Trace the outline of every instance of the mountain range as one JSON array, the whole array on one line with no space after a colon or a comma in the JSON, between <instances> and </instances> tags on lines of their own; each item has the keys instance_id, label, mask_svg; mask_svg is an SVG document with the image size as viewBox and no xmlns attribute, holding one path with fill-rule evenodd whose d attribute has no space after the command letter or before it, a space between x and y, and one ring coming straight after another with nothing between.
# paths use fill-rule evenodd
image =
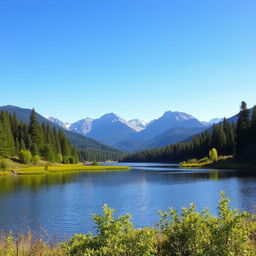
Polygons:
<instances>
[{"instance_id":1,"label":"mountain range","mask_svg":"<svg viewBox=\"0 0 256 256\"><path fill-rule=\"evenodd\" d=\"M46 118L37 113L37 117L40 123L48 123L52 126L63 130L72 144L79 149L83 149L100 150L112 152L118 152L122 151L127 152L136 152L148 149L161 147L178 142L183 141L207 129L214 123L221 121L221 119L216 119L209 122L202 122L193 116L183 112L171 111L167 111L160 117L147 123L145 121L138 119L134 119L127 121L114 113L108 113L96 119L88 118L82 119L71 124L62 121L57 118L50 116ZM31 110L9 105L0 107L0 109L12 113L16 113L17 118L27 123L28 123L31 112Z\"/></svg>"},{"instance_id":2,"label":"mountain range","mask_svg":"<svg viewBox=\"0 0 256 256\"><path fill-rule=\"evenodd\" d=\"M97 119L88 118L82 119L74 123L70 124L65 123L57 119L49 116L48 120L69 130L83 135L101 142L110 146L126 152L135 152L156 147L160 147L180 141L199 133L208 128L212 124L204 122L201 122L193 116L183 112L177 112L167 111L160 117L148 123L142 120L136 119L128 121L125 120L114 113L108 113Z\"/></svg>"}]
</instances>

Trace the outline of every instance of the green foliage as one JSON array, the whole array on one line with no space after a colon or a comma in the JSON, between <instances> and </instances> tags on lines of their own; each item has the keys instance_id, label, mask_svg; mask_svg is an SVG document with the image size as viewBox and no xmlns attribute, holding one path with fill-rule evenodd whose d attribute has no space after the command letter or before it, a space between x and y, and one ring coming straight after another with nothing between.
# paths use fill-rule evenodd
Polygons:
<instances>
[{"instance_id":1,"label":"green foliage","mask_svg":"<svg viewBox=\"0 0 256 256\"><path fill-rule=\"evenodd\" d=\"M37 145L33 143L30 150L33 156L40 154L39 153L38 146Z\"/></svg>"},{"instance_id":2,"label":"green foliage","mask_svg":"<svg viewBox=\"0 0 256 256\"><path fill-rule=\"evenodd\" d=\"M57 162L60 163L63 161L63 157L62 154L59 153L57 156Z\"/></svg>"},{"instance_id":3,"label":"green foliage","mask_svg":"<svg viewBox=\"0 0 256 256\"><path fill-rule=\"evenodd\" d=\"M69 164L75 164L76 162L74 157L72 156L71 156L67 159L69 160Z\"/></svg>"},{"instance_id":4,"label":"green foliage","mask_svg":"<svg viewBox=\"0 0 256 256\"><path fill-rule=\"evenodd\" d=\"M134 229L130 219L130 215L121 216L116 219L113 216L114 210L109 208L106 204L103 208L103 215L94 214L93 218L96 224L97 235L93 236L92 234L84 235L80 234L73 237L70 242L62 244L68 254L68 255L81 256L79 255L88 256L92 255L95 256L124 256L128 255L133 256L146 256L155 255L157 251L156 242L156 230L150 228L138 229Z\"/></svg>"},{"instance_id":5,"label":"green foliage","mask_svg":"<svg viewBox=\"0 0 256 256\"><path fill-rule=\"evenodd\" d=\"M94 214L93 218L96 224L96 235L89 234L85 235L82 234L76 235L67 243L63 243L63 247L68 255L73 256L78 256L82 255L87 256L93 255L104 256L148 255L173 256L208 256L212 255L225 256L251 256L256 255L256 249L254 244L256 224L254 220L254 216L244 212L241 213L237 210L232 210L229 205L229 201L222 192L218 210L218 216L212 216L207 209L197 213L195 204L191 204L189 208L183 208L181 215L171 207L168 212L160 212L161 217L158 230L152 228L134 229L130 219L130 215L121 216L115 219L113 216L114 210L110 209L106 204L103 208L103 215Z\"/></svg>"},{"instance_id":6,"label":"green foliage","mask_svg":"<svg viewBox=\"0 0 256 256\"><path fill-rule=\"evenodd\" d=\"M46 163L44 168L46 172L47 170L48 172L49 166L49 165L50 164Z\"/></svg>"},{"instance_id":7,"label":"green foliage","mask_svg":"<svg viewBox=\"0 0 256 256\"><path fill-rule=\"evenodd\" d=\"M66 162L79 163L79 154L76 148L72 147L65 134L61 129L57 130L55 128L51 128L49 124L44 124L40 125L37 119L35 110L32 110L29 125L17 120L16 116L3 111L0 112L0 156L8 157L12 156L16 156L21 150L29 150L33 156L39 155L41 157L45 160L53 162L63 162L56 156L61 155L67 159Z\"/></svg>"},{"instance_id":8,"label":"green foliage","mask_svg":"<svg viewBox=\"0 0 256 256\"><path fill-rule=\"evenodd\" d=\"M110 160L117 161L123 158L125 154L121 152L118 152L106 150L102 149L103 150L85 149L87 150L79 150L78 153L79 159L81 162L92 161L102 162Z\"/></svg>"},{"instance_id":9,"label":"green foliage","mask_svg":"<svg viewBox=\"0 0 256 256\"><path fill-rule=\"evenodd\" d=\"M227 256L231 255L240 256L248 256L255 255L255 249L251 239L256 227L254 220L254 216L244 212L240 213L236 210L230 209L228 200L222 192L221 199L219 203L218 212L218 217L213 216L206 210L199 212L195 211L196 207L192 203L189 208L183 208L181 216L180 217L174 209L170 208L169 212L161 212L161 218L159 226L161 231L165 235L165 239L161 246L163 251L162 255L168 255L172 256L181 255L201 256L212 255L220 255ZM168 221L170 217L172 221Z\"/></svg>"},{"instance_id":10,"label":"green foliage","mask_svg":"<svg viewBox=\"0 0 256 256\"><path fill-rule=\"evenodd\" d=\"M55 160L55 155L53 150L52 145L48 144L46 144L42 147L41 154L41 155L46 159L51 162L54 162Z\"/></svg>"},{"instance_id":11,"label":"green foliage","mask_svg":"<svg viewBox=\"0 0 256 256\"><path fill-rule=\"evenodd\" d=\"M11 118L8 114L4 112L0 112L0 155L5 156L3 157L13 156L15 152L15 146L14 137L12 136L11 123Z\"/></svg>"},{"instance_id":12,"label":"green foliage","mask_svg":"<svg viewBox=\"0 0 256 256\"><path fill-rule=\"evenodd\" d=\"M94 214L93 218L95 222L96 234L77 234L72 237L70 241L50 247L40 239L38 240L34 239L30 233L26 236L22 235L15 237L10 233L6 235L2 235L0 239L0 256L32 255L73 256L216 256L256 256L256 227L255 216L245 212L241 212L231 209L229 202L222 191L219 203L217 216L211 215L208 209L198 212L195 205L191 204L188 208L183 208L181 214L172 208L165 212L160 212L160 221L158 225L158 229L151 228L135 229L132 224L130 215L126 215L114 218L114 210L104 205L102 215Z\"/></svg>"},{"instance_id":13,"label":"green foliage","mask_svg":"<svg viewBox=\"0 0 256 256\"><path fill-rule=\"evenodd\" d=\"M32 157L32 161L34 165L37 165L40 161L41 159L39 155L36 155Z\"/></svg>"},{"instance_id":14,"label":"green foliage","mask_svg":"<svg viewBox=\"0 0 256 256\"><path fill-rule=\"evenodd\" d=\"M43 137L42 130L38 121L37 122L36 113L34 109L33 109L31 113L30 119L29 130L30 137L33 144L38 145L39 149L40 148L43 142Z\"/></svg>"},{"instance_id":15,"label":"green foliage","mask_svg":"<svg viewBox=\"0 0 256 256\"><path fill-rule=\"evenodd\" d=\"M238 118L236 130L236 153L239 154L241 153L248 144L250 140L249 132L250 124L249 110L247 109L247 105L244 101L241 103L240 112Z\"/></svg>"},{"instance_id":16,"label":"green foliage","mask_svg":"<svg viewBox=\"0 0 256 256\"><path fill-rule=\"evenodd\" d=\"M7 161L8 160L3 159L1 160L0 161L0 170L3 171L7 171L9 167L9 165Z\"/></svg>"},{"instance_id":17,"label":"green foliage","mask_svg":"<svg viewBox=\"0 0 256 256\"><path fill-rule=\"evenodd\" d=\"M218 161L218 153L216 149L214 148L212 148L209 152L209 157L212 162L214 162Z\"/></svg>"},{"instance_id":18,"label":"green foliage","mask_svg":"<svg viewBox=\"0 0 256 256\"><path fill-rule=\"evenodd\" d=\"M21 150L19 156L19 160L20 158L21 163L27 164L31 162L32 158L32 155L30 151L28 150Z\"/></svg>"},{"instance_id":19,"label":"green foliage","mask_svg":"<svg viewBox=\"0 0 256 256\"><path fill-rule=\"evenodd\" d=\"M233 122L224 118L223 122L215 125L211 128L195 136L188 142L183 142L169 145L165 147L148 150L128 155L123 158L122 161L127 162L179 162L188 161L188 159L202 159L212 148L216 148L220 156L221 155L225 155L229 156L235 154L235 160L250 161L256 161L256 107L253 108L252 114L250 118L250 113L245 102L242 102L237 122Z\"/></svg>"},{"instance_id":20,"label":"green foliage","mask_svg":"<svg viewBox=\"0 0 256 256\"><path fill-rule=\"evenodd\" d=\"M25 235L21 235L21 234L17 237L16 237L11 233L9 233L5 235L1 233L0 244L0 256L55 256L67 256L64 250L59 245L52 243L51 242L51 246L44 242L40 239L33 237L31 233L29 233Z\"/></svg>"}]
</instances>

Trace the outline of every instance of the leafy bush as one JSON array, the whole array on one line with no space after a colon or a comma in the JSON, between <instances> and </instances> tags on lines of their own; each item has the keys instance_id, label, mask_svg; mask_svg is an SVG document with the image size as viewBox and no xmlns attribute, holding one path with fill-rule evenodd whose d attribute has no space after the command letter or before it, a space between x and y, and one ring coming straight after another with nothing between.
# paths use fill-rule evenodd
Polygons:
<instances>
[{"instance_id":1,"label":"leafy bush","mask_svg":"<svg viewBox=\"0 0 256 256\"><path fill-rule=\"evenodd\" d=\"M30 151L28 150L21 150L19 156L20 161L25 164L29 164L27 163L31 162L32 158L32 155Z\"/></svg>"},{"instance_id":2,"label":"leafy bush","mask_svg":"<svg viewBox=\"0 0 256 256\"><path fill-rule=\"evenodd\" d=\"M114 211L105 204L103 208L103 215L94 214L93 218L96 224L96 235L88 234L77 234L68 242L50 247L41 240L35 240L29 235L16 238L10 233L6 236L0 237L0 256L30 255L75 256L183 256L256 256L256 229L255 216L249 214L245 212L240 213L238 210L232 210L229 205L229 201L222 192L218 210L218 216L211 215L207 209L197 213L195 205L191 204L189 208L183 208L180 216L175 209L170 208L168 212L160 212L161 217L158 230L153 228L134 229L130 219L130 214L115 218L113 217ZM16 240L18 240L18 254L16 250Z\"/></svg>"},{"instance_id":3,"label":"leafy bush","mask_svg":"<svg viewBox=\"0 0 256 256\"><path fill-rule=\"evenodd\" d=\"M1 234L0 239L0 256L15 256L19 255L26 256L67 256L63 248L62 248L57 244L50 246L46 243L41 240L42 239L38 239L34 238L30 232L26 235L19 235L18 237L14 237L12 233L8 233L7 235Z\"/></svg>"},{"instance_id":4,"label":"leafy bush","mask_svg":"<svg viewBox=\"0 0 256 256\"><path fill-rule=\"evenodd\" d=\"M2 159L4 160L0 160L0 170L5 171L7 171L9 167L9 165L7 161L8 160Z\"/></svg>"},{"instance_id":5,"label":"leafy bush","mask_svg":"<svg viewBox=\"0 0 256 256\"><path fill-rule=\"evenodd\" d=\"M59 153L57 156L57 160L59 164L60 163L63 161L63 157L62 154Z\"/></svg>"},{"instance_id":6,"label":"leafy bush","mask_svg":"<svg viewBox=\"0 0 256 256\"><path fill-rule=\"evenodd\" d=\"M156 230L150 228L138 229L134 229L130 219L130 215L121 216L116 219L113 218L114 210L109 208L106 204L103 208L103 216L95 214L93 218L96 224L97 235L93 236L92 234L84 235L80 234L73 237L69 243L64 243L63 245L66 251L69 255L80 256L80 255L87 256L121 256L125 255L136 256L145 256L154 255L157 253L156 240Z\"/></svg>"},{"instance_id":7,"label":"leafy bush","mask_svg":"<svg viewBox=\"0 0 256 256\"><path fill-rule=\"evenodd\" d=\"M238 256L248 256L255 255L256 251L250 238L251 238L256 227L253 216L245 212L240 213L236 210L229 209L229 200L225 196L223 192L219 203L218 212L218 217L213 216L206 210L200 212L195 212L195 205L191 204L190 208L184 208L180 217L174 209L170 208L168 212L161 212L161 218L159 226L162 232L165 236L165 240L162 244L163 251L163 255L168 255L173 256L180 255L184 256L191 255L195 256L218 255L229 256L233 255ZM171 216L171 222L167 219Z\"/></svg>"},{"instance_id":8,"label":"leafy bush","mask_svg":"<svg viewBox=\"0 0 256 256\"><path fill-rule=\"evenodd\" d=\"M100 164L98 162L94 161L93 163L92 161L92 166L98 166Z\"/></svg>"},{"instance_id":9,"label":"leafy bush","mask_svg":"<svg viewBox=\"0 0 256 256\"><path fill-rule=\"evenodd\" d=\"M69 164L75 164L76 162L74 157L72 156L70 156L69 159Z\"/></svg>"},{"instance_id":10,"label":"leafy bush","mask_svg":"<svg viewBox=\"0 0 256 256\"><path fill-rule=\"evenodd\" d=\"M209 157L212 162L214 162L218 161L218 153L216 149L214 148L212 148L209 152Z\"/></svg>"},{"instance_id":11,"label":"leafy bush","mask_svg":"<svg viewBox=\"0 0 256 256\"><path fill-rule=\"evenodd\" d=\"M32 159L33 164L36 165L40 162L41 159L39 155L35 155Z\"/></svg>"}]
</instances>

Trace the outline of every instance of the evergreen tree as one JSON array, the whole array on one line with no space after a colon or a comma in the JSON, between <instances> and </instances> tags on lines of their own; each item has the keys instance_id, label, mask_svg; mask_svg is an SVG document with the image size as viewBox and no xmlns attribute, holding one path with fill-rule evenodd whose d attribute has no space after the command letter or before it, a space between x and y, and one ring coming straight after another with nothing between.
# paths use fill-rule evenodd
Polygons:
<instances>
[{"instance_id":1,"label":"evergreen tree","mask_svg":"<svg viewBox=\"0 0 256 256\"><path fill-rule=\"evenodd\" d=\"M0 129L0 135L1 145L0 154L4 155L5 156L13 156L15 153L15 144L14 139L12 133L10 120L10 116L5 112L1 112L0 117L1 126Z\"/></svg>"},{"instance_id":2,"label":"evergreen tree","mask_svg":"<svg viewBox=\"0 0 256 256\"><path fill-rule=\"evenodd\" d=\"M240 112L238 118L236 132L236 154L238 154L239 155L248 144L249 140L249 133L248 133L250 126L250 121L249 110L247 109L247 105L244 101L241 103Z\"/></svg>"},{"instance_id":3,"label":"evergreen tree","mask_svg":"<svg viewBox=\"0 0 256 256\"><path fill-rule=\"evenodd\" d=\"M38 148L41 148L43 140L42 135L42 131L40 126L37 120L36 113L34 109L33 109L31 113L30 120L29 129L29 133L32 143L37 145Z\"/></svg>"},{"instance_id":4,"label":"evergreen tree","mask_svg":"<svg viewBox=\"0 0 256 256\"><path fill-rule=\"evenodd\" d=\"M255 105L252 112L251 125L251 137L254 144L256 145L256 107Z\"/></svg>"},{"instance_id":5,"label":"evergreen tree","mask_svg":"<svg viewBox=\"0 0 256 256\"><path fill-rule=\"evenodd\" d=\"M31 152L33 156L35 156L39 154L39 151L37 145L34 143L33 143L30 149Z\"/></svg>"},{"instance_id":6,"label":"evergreen tree","mask_svg":"<svg viewBox=\"0 0 256 256\"><path fill-rule=\"evenodd\" d=\"M223 129L223 125L219 124L221 125L215 125L213 126L212 139L212 147L213 147L217 148L222 154L225 150L226 142L226 136Z\"/></svg>"},{"instance_id":7,"label":"evergreen tree","mask_svg":"<svg viewBox=\"0 0 256 256\"><path fill-rule=\"evenodd\" d=\"M45 144L42 149L41 152L42 150L42 156L46 159L51 162L55 162L56 158L55 160L55 156L52 146L49 144Z\"/></svg>"}]
</instances>

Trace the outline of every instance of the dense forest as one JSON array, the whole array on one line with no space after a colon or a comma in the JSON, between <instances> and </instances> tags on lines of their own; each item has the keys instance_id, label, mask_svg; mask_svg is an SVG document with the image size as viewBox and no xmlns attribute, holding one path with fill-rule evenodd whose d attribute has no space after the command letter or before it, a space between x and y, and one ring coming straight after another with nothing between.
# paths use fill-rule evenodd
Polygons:
<instances>
[{"instance_id":1,"label":"dense forest","mask_svg":"<svg viewBox=\"0 0 256 256\"><path fill-rule=\"evenodd\" d=\"M220 156L221 155L234 155L235 159L242 161L251 161L256 160L256 106L254 107L251 115L246 103L242 101L237 123L226 119L222 122L213 126L213 127L208 130L193 137L190 141L173 144L162 148L158 148L128 155L122 160L129 162L180 162L195 158L199 159L205 157L212 148L216 148Z\"/></svg>"},{"instance_id":2,"label":"dense forest","mask_svg":"<svg viewBox=\"0 0 256 256\"><path fill-rule=\"evenodd\" d=\"M121 156L115 152L110 152L102 150L78 150L73 146L67 138L62 129L57 129L49 125L49 123L44 123L40 124L37 119L35 110L33 109L31 113L29 125L28 124L17 119L16 115L4 111L0 111L0 157L15 157L19 156L20 160L25 163L32 161L38 161L42 159L52 162L67 163L76 163L79 161L95 161L116 160Z\"/></svg>"}]
</instances>

